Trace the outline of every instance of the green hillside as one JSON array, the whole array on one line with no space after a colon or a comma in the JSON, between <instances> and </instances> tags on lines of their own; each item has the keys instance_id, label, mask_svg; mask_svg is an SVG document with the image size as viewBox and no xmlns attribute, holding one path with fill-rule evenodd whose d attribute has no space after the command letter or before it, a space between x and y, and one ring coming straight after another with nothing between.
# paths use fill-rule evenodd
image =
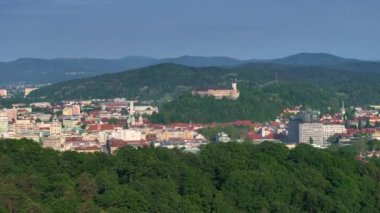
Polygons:
<instances>
[{"instance_id":1,"label":"green hillside","mask_svg":"<svg viewBox=\"0 0 380 213\"><path fill-rule=\"evenodd\" d=\"M308 83L320 86L328 86L332 87L336 90L348 95L355 94L353 102L361 102L364 89L367 97L377 97L380 92L380 84L376 79L380 77L380 73L370 69L361 71L357 70L339 69L322 66L300 66L265 63L252 63L232 68L208 67L196 68L173 64L162 64L124 72L99 76L80 80L75 80L64 82L41 88L31 94L31 97L44 97L57 100L64 99L95 98L103 98L122 97L143 99L158 100L169 99L178 95L185 91L201 87L229 87L232 80L237 77L239 81L239 87L253 88L254 87L264 87L273 84L276 78L276 74L279 83ZM352 91L354 87L359 91Z\"/></svg>"},{"instance_id":2,"label":"green hillside","mask_svg":"<svg viewBox=\"0 0 380 213\"><path fill-rule=\"evenodd\" d=\"M380 194L380 168L374 164L357 161L351 146L332 151L315 149L307 145L301 145L290 151L282 144L265 143L260 145L231 143L227 144L212 144L205 146L200 154L189 154L176 150L150 148L137 150L126 147L113 156L107 156L103 154L81 154L73 152L58 153L49 149L43 149L36 143L26 140L1 140L0 145L0 212L7 212L217 212L379 212Z\"/></svg>"},{"instance_id":3,"label":"green hillside","mask_svg":"<svg viewBox=\"0 0 380 213\"><path fill-rule=\"evenodd\" d=\"M315 108L327 112L329 106L332 113L336 112L339 108L340 101L342 97L330 88L326 87L322 88L309 84L281 84L279 85L271 85L264 88L256 88L242 89L240 95L239 99L235 100L224 99L220 100L210 97L206 97L194 96L189 93L184 94L173 100L162 105L158 114L154 114L150 118L153 122L160 123L183 122L209 123L212 122L227 122L237 120L242 120L263 121L274 120L282 111L285 107L293 107L302 103L306 107Z\"/></svg>"}]
</instances>

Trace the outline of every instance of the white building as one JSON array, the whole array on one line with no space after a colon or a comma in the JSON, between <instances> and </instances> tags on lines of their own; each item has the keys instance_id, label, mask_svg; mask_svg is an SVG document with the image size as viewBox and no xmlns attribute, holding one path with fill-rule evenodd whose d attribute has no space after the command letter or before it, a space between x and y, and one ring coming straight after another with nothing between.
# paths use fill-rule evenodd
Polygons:
<instances>
[{"instance_id":1,"label":"white building","mask_svg":"<svg viewBox=\"0 0 380 213\"><path fill-rule=\"evenodd\" d=\"M150 106L134 106L134 113L136 113L141 115L145 114L148 115L152 115L154 113L158 113L158 107Z\"/></svg>"},{"instance_id":2,"label":"white building","mask_svg":"<svg viewBox=\"0 0 380 213\"><path fill-rule=\"evenodd\" d=\"M36 103L31 103L30 105L31 107L42 108L52 108L52 105L48 102L34 102Z\"/></svg>"},{"instance_id":3,"label":"white building","mask_svg":"<svg viewBox=\"0 0 380 213\"><path fill-rule=\"evenodd\" d=\"M216 142L218 142L227 143L231 141L230 137L228 136L229 135L223 132L221 132L217 134L216 137Z\"/></svg>"},{"instance_id":4,"label":"white building","mask_svg":"<svg viewBox=\"0 0 380 213\"><path fill-rule=\"evenodd\" d=\"M329 137L333 136L338 133L345 133L346 131L346 129L344 125L332 124L328 124L330 125L323 125L323 138L324 142L327 142L327 140Z\"/></svg>"},{"instance_id":5,"label":"white building","mask_svg":"<svg viewBox=\"0 0 380 213\"><path fill-rule=\"evenodd\" d=\"M111 134L110 138L113 138L125 141L138 141L143 140L145 139L142 133L142 132L131 129L115 129Z\"/></svg>"},{"instance_id":6,"label":"white building","mask_svg":"<svg viewBox=\"0 0 380 213\"><path fill-rule=\"evenodd\" d=\"M323 124L321 123L302 123L300 124L299 125L299 143L305 143L310 144L311 140L313 144L323 145Z\"/></svg>"},{"instance_id":7,"label":"white building","mask_svg":"<svg viewBox=\"0 0 380 213\"><path fill-rule=\"evenodd\" d=\"M0 110L0 133L4 133L8 131L8 118L7 111L5 110Z\"/></svg>"}]
</instances>

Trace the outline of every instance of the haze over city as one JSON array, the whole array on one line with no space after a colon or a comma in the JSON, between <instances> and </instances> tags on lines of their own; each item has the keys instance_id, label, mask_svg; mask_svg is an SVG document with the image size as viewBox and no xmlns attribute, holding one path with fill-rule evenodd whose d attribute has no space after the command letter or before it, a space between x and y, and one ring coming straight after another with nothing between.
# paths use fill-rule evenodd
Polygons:
<instances>
[{"instance_id":1,"label":"haze over city","mask_svg":"<svg viewBox=\"0 0 380 213\"><path fill-rule=\"evenodd\" d=\"M211 1L196 0L192 1L165 0L161 1L101 0L0 0L0 61L8 61L23 57L48 58L76 58L80 57L103 58L117 58L133 55L140 55L156 57L175 57L183 55L228 56L243 59L261 59L282 57L301 52L325 52L345 57L374 60L379 60L380 50L379 46L380 28L376 25L380 17L380 2L376 0L328 0L308 1L300 0L274 1L260 0L246 1L242 0L230 1L225 0Z\"/></svg>"}]
</instances>

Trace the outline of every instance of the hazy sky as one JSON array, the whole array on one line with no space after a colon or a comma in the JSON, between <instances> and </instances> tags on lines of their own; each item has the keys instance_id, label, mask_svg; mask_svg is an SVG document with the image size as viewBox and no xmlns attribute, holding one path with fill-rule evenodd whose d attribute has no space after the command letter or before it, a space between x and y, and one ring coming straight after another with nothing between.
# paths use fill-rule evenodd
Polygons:
<instances>
[{"instance_id":1,"label":"hazy sky","mask_svg":"<svg viewBox=\"0 0 380 213\"><path fill-rule=\"evenodd\" d=\"M141 55L157 57L171 57L183 55L219 55L236 57L241 59L256 58L276 58L300 52L326 52L347 57L380 60L380 0L148 0L0 0L0 61L6 61L21 57L40 57L44 58L71 57L117 58L132 55Z\"/></svg>"}]
</instances>

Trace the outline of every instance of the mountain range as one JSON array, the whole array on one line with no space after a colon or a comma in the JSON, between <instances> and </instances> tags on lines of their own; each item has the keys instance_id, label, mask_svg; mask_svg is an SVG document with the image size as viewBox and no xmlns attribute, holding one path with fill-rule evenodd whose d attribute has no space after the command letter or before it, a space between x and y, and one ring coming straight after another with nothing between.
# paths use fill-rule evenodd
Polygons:
<instances>
[{"instance_id":1,"label":"mountain range","mask_svg":"<svg viewBox=\"0 0 380 213\"><path fill-rule=\"evenodd\" d=\"M344 58L324 53L301 53L294 55L278 59L262 60L241 60L229 57L214 57L192 56L183 56L175 58L167 58L159 59L150 57L138 56L131 56L119 59L100 59L84 58L78 59L62 58L52 59L22 58L14 61L6 62L0 62L0 73L2 77L0 80L0 84L12 82L25 82L33 84L46 83L55 83L68 80L77 79L124 71L165 63L170 63L194 67L237 67L246 64L256 63L288 65L307 66L325 66L333 68L352 70L375 71L380 71L380 62L356 60Z\"/></svg>"}]
</instances>

